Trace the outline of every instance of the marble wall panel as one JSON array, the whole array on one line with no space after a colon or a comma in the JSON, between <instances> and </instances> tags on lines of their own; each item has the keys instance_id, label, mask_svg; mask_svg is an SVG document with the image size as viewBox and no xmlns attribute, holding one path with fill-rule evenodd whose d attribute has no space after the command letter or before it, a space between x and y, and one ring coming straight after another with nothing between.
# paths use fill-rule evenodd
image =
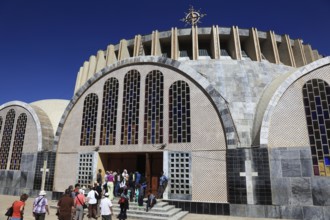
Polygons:
<instances>
[{"instance_id":1,"label":"marble wall panel","mask_svg":"<svg viewBox=\"0 0 330 220\"><path fill-rule=\"evenodd\" d=\"M322 207L310 206L307 206L303 207L304 220L313 220L328 219L326 216L326 219L323 213L323 209Z\"/></svg>"},{"instance_id":2,"label":"marble wall panel","mask_svg":"<svg viewBox=\"0 0 330 220\"><path fill-rule=\"evenodd\" d=\"M283 177L301 177L301 169L300 160L296 159L282 159L281 161L282 167L282 171Z\"/></svg>"},{"instance_id":3,"label":"marble wall panel","mask_svg":"<svg viewBox=\"0 0 330 220\"><path fill-rule=\"evenodd\" d=\"M292 178L291 181L291 190L290 204L295 205L313 205L312 196L311 185L310 178Z\"/></svg>"},{"instance_id":4,"label":"marble wall panel","mask_svg":"<svg viewBox=\"0 0 330 220\"><path fill-rule=\"evenodd\" d=\"M258 218L265 217L265 206L261 205L247 205L247 216L249 217Z\"/></svg>"},{"instance_id":5,"label":"marble wall panel","mask_svg":"<svg viewBox=\"0 0 330 220\"><path fill-rule=\"evenodd\" d=\"M27 179L27 183L26 187L30 189L33 189L33 185L34 181L35 172L31 171L33 172L28 172Z\"/></svg>"},{"instance_id":6,"label":"marble wall panel","mask_svg":"<svg viewBox=\"0 0 330 220\"><path fill-rule=\"evenodd\" d=\"M324 216L326 219L330 219L330 206L324 206L322 207Z\"/></svg>"},{"instance_id":7,"label":"marble wall panel","mask_svg":"<svg viewBox=\"0 0 330 220\"><path fill-rule=\"evenodd\" d=\"M313 176L313 172L312 161L311 159L301 159L301 167L302 177L311 177Z\"/></svg>"},{"instance_id":8,"label":"marble wall panel","mask_svg":"<svg viewBox=\"0 0 330 220\"><path fill-rule=\"evenodd\" d=\"M329 206L330 204L330 179L327 177L315 177L313 178L312 179L312 190L313 204L316 205L322 206L326 205Z\"/></svg>"},{"instance_id":9,"label":"marble wall panel","mask_svg":"<svg viewBox=\"0 0 330 220\"><path fill-rule=\"evenodd\" d=\"M6 171L6 186L9 187L11 186L13 179L14 175L14 171Z\"/></svg>"},{"instance_id":10,"label":"marble wall panel","mask_svg":"<svg viewBox=\"0 0 330 220\"><path fill-rule=\"evenodd\" d=\"M232 216L247 216L247 205L234 204L230 204L230 212Z\"/></svg>"},{"instance_id":11,"label":"marble wall panel","mask_svg":"<svg viewBox=\"0 0 330 220\"><path fill-rule=\"evenodd\" d=\"M0 188L1 188L5 187L6 179L6 171L5 170L1 170L0 173Z\"/></svg>"},{"instance_id":12,"label":"marble wall panel","mask_svg":"<svg viewBox=\"0 0 330 220\"><path fill-rule=\"evenodd\" d=\"M12 188L20 188L20 184L21 172L19 171L14 171L13 179L12 184L11 183Z\"/></svg>"},{"instance_id":13,"label":"marble wall panel","mask_svg":"<svg viewBox=\"0 0 330 220\"><path fill-rule=\"evenodd\" d=\"M281 206L281 218L294 219L303 219L303 214L302 207L292 206Z\"/></svg>"},{"instance_id":14,"label":"marble wall panel","mask_svg":"<svg viewBox=\"0 0 330 220\"><path fill-rule=\"evenodd\" d=\"M273 204L278 205L285 205L289 204L290 192L290 182L289 178L273 178L272 181L272 192Z\"/></svg>"},{"instance_id":15,"label":"marble wall panel","mask_svg":"<svg viewBox=\"0 0 330 220\"><path fill-rule=\"evenodd\" d=\"M270 167L272 171L271 170L271 174L272 178L282 178L283 174L282 176L282 165L281 160L270 160Z\"/></svg>"},{"instance_id":16,"label":"marble wall panel","mask_svg":"<svg viewBox=\"0 0 330 220\"><path fill-rule=\"evenodd\" d=\"M27 180L28 172L21 172L20 184L20 188L26 188L27 182Z\"/></svg>"},{"instance_id":17,"label":"marble wall panel","mask_svg":"<svg viewBox=\"0 0 330 220\"><path fill-rule=\"evenodd\" d=\"M281 211L280 206L267 205L269 206L265 206L265 217L268 218L280 218L281 215Z\"/></svg>"}]
</instances>

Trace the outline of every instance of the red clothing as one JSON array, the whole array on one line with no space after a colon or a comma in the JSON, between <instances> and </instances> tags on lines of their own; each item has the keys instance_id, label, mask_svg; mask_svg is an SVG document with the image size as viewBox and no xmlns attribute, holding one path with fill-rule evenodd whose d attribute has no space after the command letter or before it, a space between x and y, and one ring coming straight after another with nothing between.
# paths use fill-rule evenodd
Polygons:
<instances>
[{"instance_id":1,"label":"red clothing","mask_svg":"<svg viewBox=\"0 0 330 220\"><path fill-rule=\"evenodd\" d=\"M85 196L82 194L78 194L75 199L75 205L78 206L82 206L83 205L85 200Z\"/></svg>"},{"instance_id":2,"label":"red clothing","mask_svg":"<svg viewBox=\"0 0 330 220\"><path fill-rule=\"evenodd\" d=\"M13 213L12 217L18 218L22 218L21 214L21 210L20 212L22 206L25 206L25 202L21 201L15 201L13 205Z\"/></svg>"}]
</instances>

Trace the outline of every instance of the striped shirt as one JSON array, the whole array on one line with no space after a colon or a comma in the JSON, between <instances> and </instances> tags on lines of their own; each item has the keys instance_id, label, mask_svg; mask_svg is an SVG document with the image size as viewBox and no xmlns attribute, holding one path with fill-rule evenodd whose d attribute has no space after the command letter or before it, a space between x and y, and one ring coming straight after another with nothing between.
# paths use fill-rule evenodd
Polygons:
<instances>
[{"instance_id":1,"label":"striped shirt","mask_svg":"<svg viewBox=\"0 0 330 220\"><path fill-rule=\"evenodd\" d=\"M43 196L39 196L34 200L33 207L33 212L36 213L46 213L46 207L48 204L47 198L46 198Z\"/></svg>"}]
</instances>

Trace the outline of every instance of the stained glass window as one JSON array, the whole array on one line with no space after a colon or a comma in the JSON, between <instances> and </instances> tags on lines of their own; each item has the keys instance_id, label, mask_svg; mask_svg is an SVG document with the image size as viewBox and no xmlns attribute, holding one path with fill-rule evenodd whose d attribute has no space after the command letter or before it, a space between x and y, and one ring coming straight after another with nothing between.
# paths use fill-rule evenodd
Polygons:
<instances>
[{"instance_id":1,"label":"stained glass window","mask_svg":"<svg viewBox=\"0 0 330 220\"><path fill-rule=\"evenodd\" d=\"M0 169L5 169L7 168L7 164L9 153L11 142L12 131L13 129L15 118L15 113L14 109L10 109L6 116L6 117L3 134L1 143L0 154L0 160L1 158L0 165Z\"/></svg>"},{"instance_id":2,"label":"stained glass window","mask_svg":"<svg viewBox=\"0 0 330 220\"><path fill-rule=\"evenodd\" d=\"M163 143L163 94L164 80L163 75L159 70L154 70L148 74L146 78L145 93L145 100L144 123L144 144L152 144Z\"/></svg>"},{"instance_id":3,"label":"stained glass window","mask_svg":"<svg viewBox=\"0 0 330 220\"><path fill-rule=\"evenodd\" d=\"M329 115L330 107L330 88L328 84L324 81L320 79L312 79L305 83L303 87L303 98L306 116L307 125L311 150L314 175L319 176L330 176L330 155L329 151L330 135L330 119Z\"/></svg>"},{"instance_id":4,"label":"stained glass window","mask_svg":"<svg viewBox=\"0 0 330 220\"><path fill-rule=\"evenodd\" d=\"M17 121L15 135L14 139L13 148L11 156L10 169L13 170L19 170L21 161L23 147L25 134L27 120L27 116L25 113L21 113L23 114L20 114Z\"/></svg>"},{"instance_id":5,"label":"stained glass window","mask_svg":"<svg viewBox=\"0 0 330 220\"><path fill-rule=\"evenodd\" d=\"M186 82L182 81L177 81L172 84L169 90L169 143L186 143L191 142L191 136L190 103L190 91L189 86Z\"/></svg>"},{"instance_id":6,"label":"stained glass window","mask_svg":"<svg viewBox=\"0 0 330 220\"><path fill-rule=\"evenodd\" d=\"M96 131L97 118L98 104L98 96L94 93L92 93L87 95L84 101L83 112L82 120L81 133L80 145L82 146L95 145Z\"/></svg>"},{"instance_id":7,"label":"stained glass window","mask_svg":"<svg viewBox=\"0 0 330 220\"><path fill-rule=\"evenodd\" d=\"M124 80L123 103L122 112L121 135L121 144L138 144L139 119L139 111L140 89L140 73L136 70L130 70L125 76Z\"/></svg>"},{"instance_id":8,"label":"stained glass window","mask_svg":"<svg viewBox=\"0 0 330 220\"><path fill-rule=\"evenodd\" d=\"M101 122L100 137L100 145L115 145L116 141L116 129L117 117L118 95L118 88L119 84L117 79L115 78L110 78L105 82L103 92L103 105Z\"/></svg>"}]
</instances>

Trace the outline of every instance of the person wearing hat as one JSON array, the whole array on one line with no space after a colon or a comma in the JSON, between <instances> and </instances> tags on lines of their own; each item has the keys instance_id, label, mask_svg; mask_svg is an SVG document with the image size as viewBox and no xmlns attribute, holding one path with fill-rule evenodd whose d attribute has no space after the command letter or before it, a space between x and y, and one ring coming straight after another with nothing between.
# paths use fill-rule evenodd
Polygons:
<instances>
[{"instance_id":1,"label":"person wearing hat","mask_svg":"<svg viewBox=\"0 0 330 220\"><path fill-rule=\"evenodd\" d=\"M33 211L33 215L35 218L35 220L43 220L45 219L46 211L49 216L49 212L48 201L46 197L45 198L46 192L43 190L41 190L38 197L34 199L33 208L32 213Z\"/></svg>"},{"instance_id":2,"label":"person wearing hat","mask_svg":"<svg viewBox=\"0 0 330 220\"><path fill-rule=\"evenodd\" d=\"M111 220L113 215L113 213L112 206L113 206L110 199L109 198L109 193L105 193L104 196L104 197L101 201L100 205L102 220Z\"/></svg>"}]
</instances>

